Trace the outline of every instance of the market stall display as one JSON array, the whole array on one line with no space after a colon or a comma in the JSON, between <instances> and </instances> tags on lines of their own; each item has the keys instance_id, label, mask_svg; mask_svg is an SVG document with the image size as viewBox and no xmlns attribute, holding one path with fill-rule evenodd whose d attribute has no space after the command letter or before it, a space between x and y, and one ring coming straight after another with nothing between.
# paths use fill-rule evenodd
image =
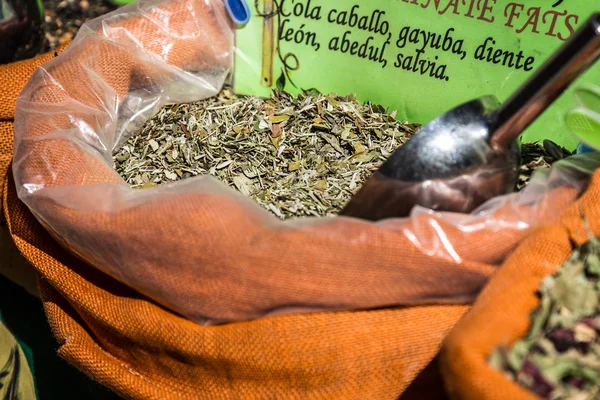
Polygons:
<instances>
[{"instance_id":1,"label":"market stall display","mask_svg":"<svg viewBox=\"0 0 600 400\"><path fill-rule=\"evenodd\" d=\"M584 205L592 219L597 179L598 153L576 155L551 141L524 144L519 191L489 200L471 214L436 212L416 206L408 217L374 222L334 215L361 177L418 130L418 124L395 120L393 110L359 102L351 95L321 94L315 91L293 96L278 90L268 99L235 96L225 85L235 51L233 25L221 1L155 0L127 6L83 26L70 46L52 55L0 69L0 77L16 84L0 106L3 150L2 167L7 169L15 141L11 173L4 184L3 206L13 240L40 275L40 294L63 357L93 378L126 398L159 398L237 396L247 397L396 398L416 387L443 387L433 361L444 339L462 317L468 322L470 305L485 286L483 298L515 257L540 255L530 243L538 231L574 218L574 210ZM544 248L552 261L561 261L566 246ZM453 366L443 371L452 393L465 394L448 383L456 372ZM277 198L273 188L294 190Z\"/></svg>"}]
</instances>

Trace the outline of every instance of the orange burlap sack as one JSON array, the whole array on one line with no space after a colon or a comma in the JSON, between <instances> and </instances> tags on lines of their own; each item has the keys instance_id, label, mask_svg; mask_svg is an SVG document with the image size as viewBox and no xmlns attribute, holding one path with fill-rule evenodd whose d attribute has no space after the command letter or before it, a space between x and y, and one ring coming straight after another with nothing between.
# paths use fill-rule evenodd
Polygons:
<instances>
[{"instance_id":1,"label":"orange burlap sack","mask_svg":"<svg viewBox=\"0 0 600 400\"><path fill-rule=\"evenodd\" d=\"M364 398L395 399L404 393L403 398L443 398L441 382L434 364L424 370L437 353L442 338L467 309L466 305L427 306L364 312L326 313L272 318L246 323L214 327L204 327L181 318L73 256L54 241L17 197L12 175L7 174L13 150L13 123L16 97L36 68L53 57L53 53L33 59L0 67L0 80L5 95L0 98L0 167L2 172L3 208L12 237L20 250L40 274L39 289L52 329L60 344L59 354L93 379L107 386L125 398L145 399L218 398Z\"/></svg>"},{"instance_id":2,"label":"orange burlap sack","mask_svg":"<svg viewBox=\"0 0 600 400\"><path fill-rule=\"evenodd\" d=\"M15 101L26 81L39 66L64 50L67 44L60 47L56 52L48 53L33 60L0 66L0 76L2 80L1 86L4 98L0 101L0 190L3 192L4 181L13 155L13 121L15 109ZM37 295L37 289L35 273L29 263L19 253L10 237L3 213L0 213L0 274L27 290L31 295Z\"/></svg>"},{"instance_id":3,"label":"orange burlap sack","mask_svg":"<svg viewBox=\"0 0 600 400\"><path fill-rule=\"evenodd\" d=\"M15 120L15 149L13 169L18 196L54 238L83 260L167 308L194 321L207 324L250 320L262 317L300 312L382 308L386 306L470 302L497 266L525 234L528 228L552 216L572 199L576 190L565 189L549 197L550 186L502 199L486 211L472 216L423 214L409 218L373 223L351 218L316 218L282 222L243 196L207 175L145 190L133 190L113 171L111 150L164 102L206 97L219 91L229 70L233 52L233 36L221 0L156 0L132 5L83 27L72 45L58 57L37 70L18 98Z\"/></svg>"},{"instance_id":4,"label":"orange burlap sack","mask_svg":"<svg viewBox=\"0 0 600 400\"><path fill-rule=\"evenodd\" d=\"M14 242L40 274L40 292L52 328L60 344L60 354L91 377L127 398L391 398L403 395L426 399L440 396L441 384L433 360L445 335L468 309L468 305L439 304L466 302L472 299L506 256L537 222L548 220L571 203L578 193L575 187L550 188L533 199L514 196L477 216L443 216L422 214L411 219L374 223L344 218L285 225L266 217L256 206L205 180L181 185L131 193L103 158L111 151L97 133L127 134L133 127L120 119L137 99L143 104L143 93L157 89L176 94L191 81L207 87L201 97L220 89L192 74L198 70L209 75L227 59L227 37L217 28L211 1L178 0L136 4L80 30L84 34L62 56L39 69L20 97L16 117L17 143L13 171L4 184L3 207ZM3 169L11 156L15 97L1 98ZM17 92L40 59L0 68L0 82L13 82ZM368 309L377 307L386 309L272 316L301 311ZM192 323L255 320L215 326ZM392 304L433 303L397 308ZM146 7L141 18L135 7ZM207 34L193 30L205 25Z\"/></svg>"},{"instance_id":5,"label":"orange burlap sack","mask_svg":"<svg viewBox=\"0 0 600 400\"><path fill-rule=\"evenodd\" d=\"M479 296L472 309L454 329L445 341L442 353L442 369L446 386L453 399L481 399L516 400L535 399L537 396L509 380L501 373L489 367L487 363L488 357L497 346L508 346L524 336L530 327L530 314L539 304L536 293L545 277L556 272L557 268L569 257L574 248L588 241L590 236L590 230L596 236L600 235L600 170L594 175L590 186L584 195L561 215L559 220L541 229L526 239L493 277L488 285Z\"/></svg>"}]
</instances>

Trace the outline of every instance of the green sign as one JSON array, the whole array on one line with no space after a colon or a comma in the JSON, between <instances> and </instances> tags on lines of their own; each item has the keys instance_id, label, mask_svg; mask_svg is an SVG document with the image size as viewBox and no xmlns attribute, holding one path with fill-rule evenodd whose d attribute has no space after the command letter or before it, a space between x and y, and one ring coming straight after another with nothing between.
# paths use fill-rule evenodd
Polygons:
<instances>
[{"instance_id":1,"label":"green sign","mask_svg":"<svg viewBox=\"0 0 600 400\"><path fill-rule=\"evenodd\" d=\"M234 88L237 93L268 96L274 86L295 94L304 89L315 88L324 93L357 94L358 100L378 103L398 111L397 118L414 122L425 123L457 105L483 95L494 94L503 102L594 12L600 9L599 0L524 0L520 2L492 0L258 0L251 7L253 14L251 21L237 31ZM566 112L576 106L572 91L581 83L600 85L600 65L595 65L584 75L524 133L523 139L528 141L549 139L573 149L577 142L564 123Z\"/></svg>"}]
</instances>

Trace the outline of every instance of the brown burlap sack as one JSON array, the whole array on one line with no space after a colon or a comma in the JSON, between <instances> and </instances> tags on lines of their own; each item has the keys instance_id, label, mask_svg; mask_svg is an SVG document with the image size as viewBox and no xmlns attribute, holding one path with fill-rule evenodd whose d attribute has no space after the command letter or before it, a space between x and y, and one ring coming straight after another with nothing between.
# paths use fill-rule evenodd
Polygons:
<instances>
[{"instance_id":1,"label":"brown burlap sack","mask_svg":"<svg viewBox=\"0 0 600 400\"><path fill-rule=\"evenodd\" d=\"M525 335L530 326L530 313L538 306L538 298L535 294L544 278L555 271L570 255L574 246L578 246L589 240L590 233L584 222L584 217L595 236L600 235L600 170L594 174L591 185L583 196L563 213L558 221L541 229L526 239L495 275L476 301L472 309L451 333L445 341L442 356L442 369L446 386L453 398L460 399L494 399L503 400L536 399L535 395L505 378L503 374L487 366L487 358L497 346L508 346Z\"/></svg>"},{"instance_id":2,"label":"brown burlap sack","mask_svg":"<svg viewBox=\"0 0 600 400\"><path fill-rule=\"evenodd\" d=\"M218 22L211 1L179 0L141 4L146 8L141 17L134 5L86 28L62 60L45 64L21 94L16 117L17 143L13 171L4 184L3 206L11 234L21 252L39 271L41 296L52 328L61 345L60 354L91 377L127 398L396 398L404 392L420 398L434 398L428 391L442 387L434 366L423 371L437 353L442 339L469 307L465 305L426 305L365 311L326 312L302 315L271 316L298 311L363 309L401 304L467 301L471 300L506 256L538 220L548 220L573 201L578 190L564 186L532 198L504 202L475 217L422 215L410 219L378 223L339 218L294 225L277 223L243 199L204 181L181 185L131 194L107 162L113 141L104 141L99 132L119 135L134 128L122 120L133 100L144 102L143 93L154 90L176 93L200 70L205 78L227 60L229 37L213 25ZM1 98L3 169L10 158L15 97ZM0 82L14 82L14 95L43 58L0 68ZM240 321L269 316L259 320L207 327L180 316L200 321ZM201 78L201 87L219 83Z\"/></svg>"}]
</instances>

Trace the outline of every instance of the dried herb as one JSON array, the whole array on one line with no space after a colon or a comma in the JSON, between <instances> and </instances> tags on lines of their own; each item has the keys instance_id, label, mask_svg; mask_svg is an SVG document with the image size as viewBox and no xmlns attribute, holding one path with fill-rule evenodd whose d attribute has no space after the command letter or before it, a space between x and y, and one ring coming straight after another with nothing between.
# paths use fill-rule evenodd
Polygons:
<instances>
[{"instance_id":1,"label":"dried herb","mask_svg":"<svg viewBox=\"0 0 600 400\"><path fill-rule=\"evenodd\" d=\"M535 170L541 168L549 168L553 163L573 154L566 149L549 140L544 140L542 145L538 142L528 143L523 143L521 147L522 161L519 180L517 186L517 190L521 190L526 186Z\"/></svg>"},{"instance_id":2,"label":"dried herb","mask_svg":"<svg viewBox=\"0 0 600 400\"><path fill-rule=\"evenodd\" d=\"M236 95L226 86L217 96L199 102L165 106L143 126L140 134L130 138L114 155L115 168L133 188L146 188L195 176L210 174L253 199L266 209L281 218L336 215L363 183L390 155L419 129L419 125L396 121L395 112L389 113L380 105L359 103L354 96L323 95L314 91L308 91L296 97L276 89L269 99ZM522 146L523 163L518 188L522 189L527 183L534 169L548 167L555 161L571 153L548 140L544 144L526 143Z\"/></svg>"},{"instance_id":3,"label":"dried herb","mask_svg":"<svg viewBox=\"0 0 600 400\"><path fill-rule=\"evenodd\" d=\"M44 12L44 21L41 28L45 33L45 37L47 42L42 52L46 52L55 49L60 45L74 38L78 31L85 22L105 14L116 9L116 5L112 4L107 0L43 0Z\"/></svg>"},{"instance_id":4,"label":"dried herb","mask_svg":"<svg viewBox=\"0 0 600 400\"><path fill-rule=\"evenodd\" d=\"M525 338L516 342L510 349L498 348L490 358L491 365L504 373L510 378L545 399L600 399L600 340L598 335L600 331L600 239L592 238L589 242L574 251L570 257L559 269L556 274L545 278L539 291L540 305L532 314L530 330Z\"/></svg>"},{"instance_id":5,"label":"dried herb","mask_svg":"<svg viewBox=\"0 0 600 400\"><path fill-rule=\"evenodd\" d=\"M127 183L136 188L144 188L195 176L211 174L254 200L280 218L336 215L366 179L386 160L389 155L419 129L418 125L395 121L395 112L389 114L382 106L359 103L354 96L325 95L310 91L296 97L276 89L268 99L248 96L237 96L227 87L216 96L199 102L166 106L144 125L140 134L132 137L114 154L115 168Z\"/></svg>"}]
</instances>

